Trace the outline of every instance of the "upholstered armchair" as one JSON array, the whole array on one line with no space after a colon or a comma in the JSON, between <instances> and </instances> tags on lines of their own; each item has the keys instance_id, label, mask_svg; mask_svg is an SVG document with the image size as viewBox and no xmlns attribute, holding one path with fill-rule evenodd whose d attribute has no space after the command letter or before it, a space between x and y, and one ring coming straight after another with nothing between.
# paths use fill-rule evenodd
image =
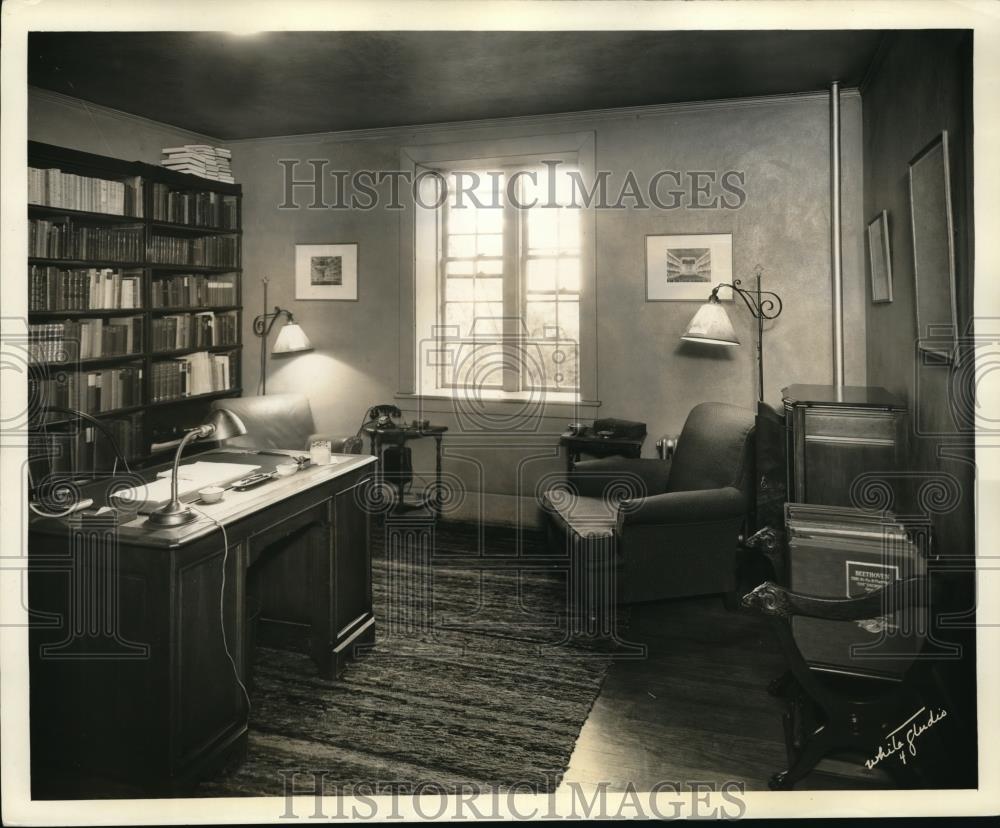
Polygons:
<instances>
[{"instance_id":1,"label":"upholstered armchair","mask_svg":"<svg viewBox=\"0 0 1000 828\"><path fill-rule=\"evenodd\" d=\"M269 449L301 449L308 451L311 441L315 439L330 440L332 453L360 453L363 441L358 437L317 433L309 401L306 395L292 393L216 400L212 404L213 409L226 409L237 415L247 428L246 434L226 441L226 447Z\"/></svg>"},{"instance_id":2,"label":"upholstered armchair","mask_svg":"<svg viewBox=\"0 0 1000 828\"><path fill-rule=\"evenodd\" d=\"M565 481L549 487L541 496L542 508L547 513L550 542L571 555L575 581L589 583L589 593L612 591L617 602L629 603L700 594L721 593L734 596L738 540L752 511L754 497L753 450L754 414L749 410L721 403L703 403L691 409L671 460L608 458L578 463Z\"/></svg>"}]
</instances>

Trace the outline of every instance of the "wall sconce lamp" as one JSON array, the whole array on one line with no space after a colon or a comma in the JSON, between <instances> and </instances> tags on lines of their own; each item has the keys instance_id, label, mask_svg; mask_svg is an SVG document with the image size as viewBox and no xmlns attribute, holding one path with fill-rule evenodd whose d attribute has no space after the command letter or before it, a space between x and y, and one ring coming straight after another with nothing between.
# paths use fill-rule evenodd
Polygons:
<instances>
[{"instance_id":1,"label":"wall sconce lamp","mask_svg":"<svg viewBox=\"0 0 1000 828\"><path fill-rule=\"evenodd\" d=\"M171 499L167 504L149 515L148 522L157 527L172 527L185 524L195 517L195 513L180 502L178 495L178 470L184 448L195 440L211 437L219 441L247 433L245 425L236 415L225 409L215 409L211 414L208 420L202 425L187 431L177 448L171 473Z\"/></svg>"},{"instance_id":2,"label":"wall sconce lamp","mask_svg":"<svg viewBox=\"0 0 1000 828\"><path fill-rule=\"evenodd\" d=\"M681 339L683 340L715 345L740 345L727 312L718 297L719 289L730 288L735 294L740 296L757 322L758 402L764 401L763 345L763 321L777 318L782 310L782 300L776 293L761 290L762 266L758 264L755 269L756 285L754 291L741 288L741 280L735 279L733 283L721 283L712 290L708 300L693 317Z\"/></svg>"},{"instance_id":3,"label":"wall sconce lamp","mask_svg":"<svg viewBox=\"0 0 1000 828\"><path fill-rule=\"evenodd\" d=\"M288 310L275 306L273 311L268 311L267 295L269 279L265 276L262 280L263 288L263 300L264 312L253 320L253 332L261 339L260 352L261 393L266 396L266 379L267 357L266 341L272 329L280 317L287 317L287 322L279 332L271 353L275 355L284 355L312 350L312 345L302 328L295 322L293 314Z\"/></svg>"}]
</instances>

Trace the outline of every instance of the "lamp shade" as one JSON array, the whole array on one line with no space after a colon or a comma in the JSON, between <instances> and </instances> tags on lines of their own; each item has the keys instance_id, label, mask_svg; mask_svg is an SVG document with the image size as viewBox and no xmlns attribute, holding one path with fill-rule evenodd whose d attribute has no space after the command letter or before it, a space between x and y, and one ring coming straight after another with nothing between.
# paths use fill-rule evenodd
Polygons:
<instances>
[{"instance_id":1,"label":"lamp shade","mask_svg":"<svg viewBox=\"0 0 1000 828\"><path fill-rule=\"evenodd\" d=\"M301 327L296 322L289 322L280 330L271 353L277 355L312 350L312 346L307 336Z\"/></svg>"},{"instance_id":2,"label":"lamp shade","mask_svg":"<svg viewBox=\"0 0 1000 828\"><path fill-rule=\"evenodd\" d=\"M210 417L200 429L204 432L201 437L211 437L217 440L223 440L242 435L246 433L246 426L236 414L226 409L219 408L212 411Z\"/></svg>"},{"instance_id":3,"label":"lamp shade","mask_svg":"<svg viewBox=\"0 0 1000 828\"><path fill-rule=\"evenodd\" d=\"M730 345L736 345L740 344L727 313L721 303L714 296L697 311L681 339L709 344Z\"/></svg>"}]
</instances>

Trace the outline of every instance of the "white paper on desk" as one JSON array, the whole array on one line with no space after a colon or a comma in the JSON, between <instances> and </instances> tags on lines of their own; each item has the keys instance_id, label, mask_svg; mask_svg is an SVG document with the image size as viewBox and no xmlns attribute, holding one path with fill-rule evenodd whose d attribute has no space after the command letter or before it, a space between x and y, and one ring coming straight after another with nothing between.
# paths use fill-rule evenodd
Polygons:
<instances>
[{"instance_id":1,"label":"white paper on desk","mask_svg":"<svg viewBox=\"0 0 1000 828\"><path fill-rule=\"evenodd\" d=\"M209 486L224 486L248 475L259 469L259 465L197 461L178 467L178 496L182 500ZM147 484L117 492L116 497L128 508L138 507L139 512L144 513L152 511L170 501L171 489L171 475L168 471L165 476L161 476L156 480Z\"/></svg>"}]
</instances>

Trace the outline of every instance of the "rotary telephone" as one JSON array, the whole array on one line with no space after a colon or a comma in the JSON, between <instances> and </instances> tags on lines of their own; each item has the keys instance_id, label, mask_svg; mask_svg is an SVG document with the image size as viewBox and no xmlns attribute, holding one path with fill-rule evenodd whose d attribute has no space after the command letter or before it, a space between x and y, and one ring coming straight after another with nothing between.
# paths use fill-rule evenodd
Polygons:
<instances>
[{"instance_id":1,"label":"rotary telephone","mask_svg":"<svg viewBox=\"0 0 1000 828\"><path fill-rule=\"evenodd\" d=\"M382 445L380 458L382 479L390 482L399 487L400 496L412 484L412 464L410 447L403 445ZM402 412L397 406L390 404L372 406L367 413L367 418L377 429L388 429L401 428Z\"/></svg>"},{"instance_id":2,"label":"rotary telephone","mask_svg":"<svg viewBox=\"0 0 1000 828\"><path fill-rule=\"evenodd\" d=\"M384 428L399 427L398 421L402 418L402 412L397 406L390 404L372 406L368 411L367 415L369 420L374 422L378 428Z\"/></svg>"}]
</instances>

